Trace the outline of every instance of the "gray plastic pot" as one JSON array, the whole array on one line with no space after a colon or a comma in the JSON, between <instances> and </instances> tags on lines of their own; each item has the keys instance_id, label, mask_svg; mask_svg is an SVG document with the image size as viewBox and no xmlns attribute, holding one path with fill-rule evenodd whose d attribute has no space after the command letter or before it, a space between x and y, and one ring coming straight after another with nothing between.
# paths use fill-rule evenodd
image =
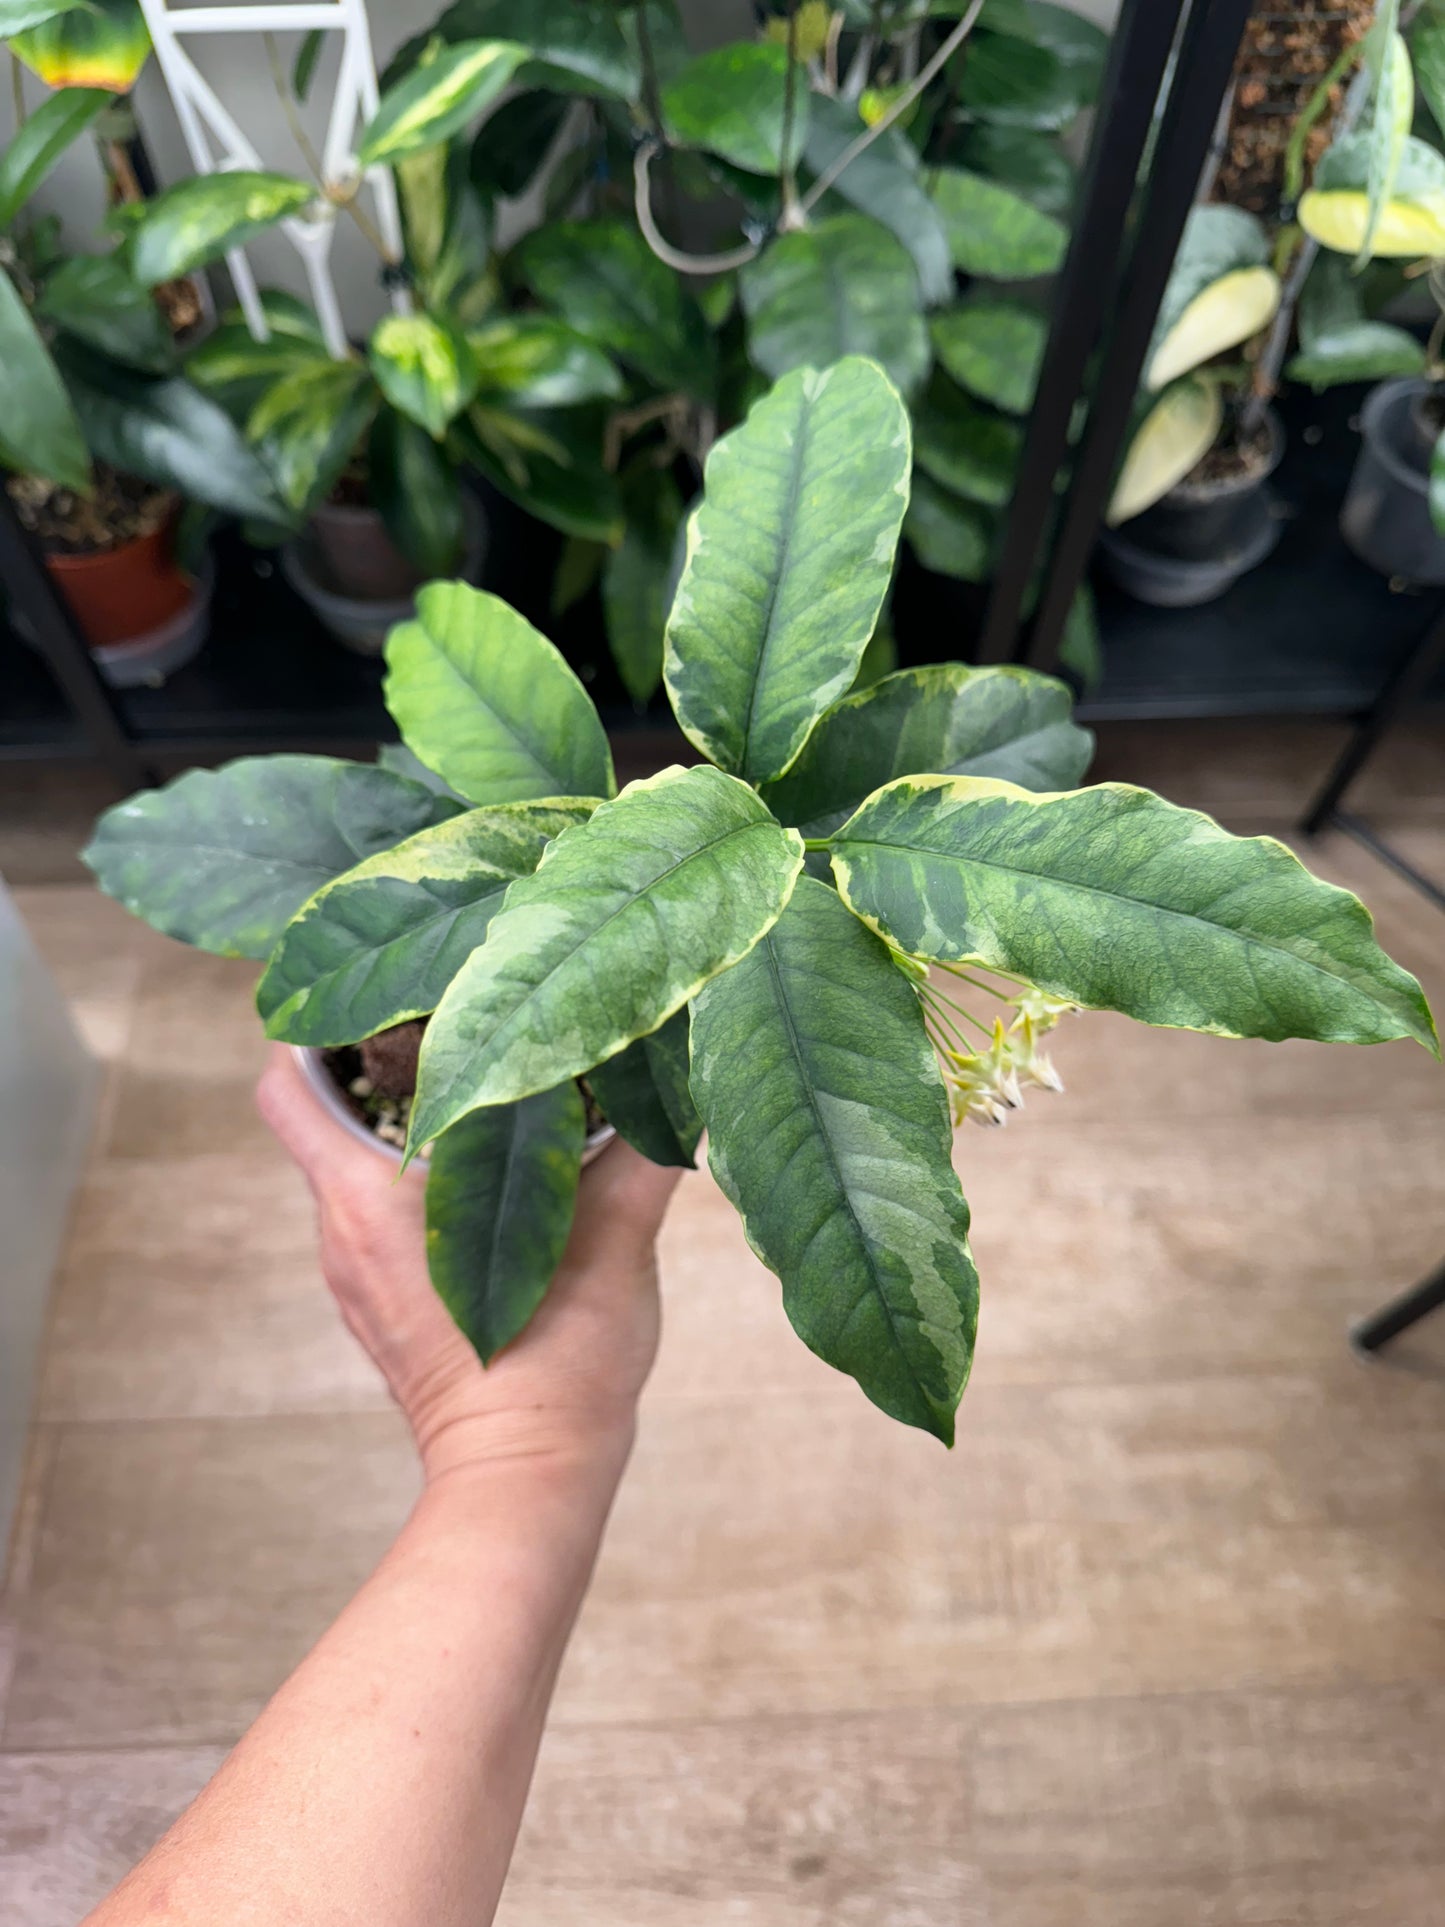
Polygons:
<instances>
[{"instance_id":1,"label":"gray plastic pot","mask_svg":"<svg viewBox=\"0 0 1445 1927\"><path fill-rule=\"evenodd\" d=\"M321 549L309 531L281 550L281 565L286 578L336 640L357 653L369 656L381 655L389 630L416 615L415 591L382 601L345 594L332 585ZM481 506L469 492L462 497L466 537L462 561L455 574L472 584L479 580L487 552L488 528Z\"/></svg>"},{"instance_id":2,"label":"gray plastic pot","mask_svg":"<svg viewBox=\"0 0 1445 1927\"><path fill-rule=\"evenodd\" d=\"M401 1151L377 1136L357 1117L328 1069L323 1051L317 1048L290 1046L291 1050L306 1083L326 1111L352 1136L395 1165L400 1165ZM604 1124L588 1134L582 1161L584 1166L593 1161L617 1135L611 1124Z\"/></svg>"},{"instance_id":3,"label":"gray plastic pot","mask_svg":"<svg viewBox=\"0 0 1445 1927\"><path fill-rule=\"evenodd\" d=\"M1377 385L1366 398L1360 419L1363 439L1340 518L1341 532L1354 553L1383 576L1419 585L1445 585L1445 538L1436 531L1429 510L1428 446L1414 420L1415 405L1428 393L1429 384L1418 378L1400 378Z\"/></svg>"}]
</instances>

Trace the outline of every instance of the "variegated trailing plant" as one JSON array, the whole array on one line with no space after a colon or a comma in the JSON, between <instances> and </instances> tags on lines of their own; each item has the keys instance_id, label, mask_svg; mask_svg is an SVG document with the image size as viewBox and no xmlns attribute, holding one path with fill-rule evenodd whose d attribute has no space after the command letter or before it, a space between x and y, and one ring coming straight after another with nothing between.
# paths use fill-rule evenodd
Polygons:
<instances>
[{"instance_id":1,"label":"variegated trailing plant","mask_svg":"<svg viewBox=\"0 0 1445 1927\"><path fill-rule=\"evenodd\" d=\"M894 1417L949 1441L973 1354L977 1301L967 1205L951 1160L950 1115L998 1117L1027 1082L1055 1083L1038 1040L1068 1006L1114 1009L1151 1024L1258 1038L1439 1044L1418 984L1379 949L1363 906L1312 876L1276 841L1230 837L1206 817L1117 782L1077 789L1092 750L1061 683L1023 669L942 665L898 673L850 694L883 601L908 498L912 449L906 405L877 363L847 357L824 371L789 372L713 450L667 627L666 684L678 722L703 759L616 790L607 740L586 695L551 645L501 601L456 583L433 583L388 645L388 700L421 781L389 769L301 756L245 760L131 799L103 817L87 856L103 887L163 931L213 950L266 960L257 998L270 1036L309 1046L337 1046L427 1013L409 1151L432 1145L427 1197L432 1276L484 1359L516 1336L542 1297L568 1230L584 1129L581 1078L619 1131L654 1159L687 1165L706 1126L710 1162L804 1341Z\"/></svg>"}]
</instances>

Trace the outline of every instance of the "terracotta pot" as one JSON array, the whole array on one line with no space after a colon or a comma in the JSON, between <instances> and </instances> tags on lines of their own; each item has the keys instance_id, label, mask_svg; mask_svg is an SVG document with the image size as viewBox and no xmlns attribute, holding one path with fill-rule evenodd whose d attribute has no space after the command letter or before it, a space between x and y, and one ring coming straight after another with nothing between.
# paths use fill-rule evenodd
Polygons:
<instances>
[{"instance_id":1,"label":"terracotta pot","mask_svg":"<svg viewBox=\"0 0 1445 1927\"><path fill-rule=\"evenodd\" d=\"M423 578L393 542L378 511L370 506L347 505L327 502L316 509L310 519L310 527L325 579L323 585L346 597L354 600L384 602L406 597L418 587Z\"/></svg>"},{"instance_id":2,"label":"terracotta pot","mask_svg":"<svg viewBox=\"0 0 1445 1927\"><path fill-rule=\"evenodd\" d=\"M169 521L157 529L105 551L79 555L47 555L45 565L91 645L98 649L131 642L171 623L194 599L194 588L173 557L173 524Z\"/></svg>"}]
</instances>

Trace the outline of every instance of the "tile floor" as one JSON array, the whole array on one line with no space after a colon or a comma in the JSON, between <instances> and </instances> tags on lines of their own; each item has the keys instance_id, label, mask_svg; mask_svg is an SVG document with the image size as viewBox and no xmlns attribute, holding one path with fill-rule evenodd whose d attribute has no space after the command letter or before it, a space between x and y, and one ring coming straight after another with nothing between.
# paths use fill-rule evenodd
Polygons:
<instances>
[{"instance_id":1,"label":"tile floor","mask_svg":"<svg viewBox=\"0 0 1445 1927\"><path fill-rule=\"evenodd\" d=\"M665 1235L666 1335L635 1462L565 1673L502 1920L509 1927L1440 1927L1445 1908L1445 1316L1368 1369L1345 1350L1344 1324L1445 1254L1445 1073L1408 1045L1359 1052L1233 1044L1075 1019L1056 1053L1070 1089L999 1132L960 1135L957 1161L974 1208L985 1297L978 1363L953 1455L890 1424L802 1349L709 1177L688 1178ZM100 796L53 779L0 792L0 862L109 1074L105 1106L56 1289L25 1494L0 1611L0 1918L7 1927L69 1927L171 1819L388 1542L416 1485L401 1428L317 1280L308 1200L249 1108L262 1047L248 1001L253 969L180 951L71 880L74 830ZM1100 766L1217 810L1237 829L1282 831L1333 745L1329 731L1188 728L1110 733ZM1393 952L1445 997L1445 919L1350 843L1329 840L1316 867L1365 895ZM1404 737L1361 799L1445 876L1445 734Z\"/></svg>"}]
</instances>

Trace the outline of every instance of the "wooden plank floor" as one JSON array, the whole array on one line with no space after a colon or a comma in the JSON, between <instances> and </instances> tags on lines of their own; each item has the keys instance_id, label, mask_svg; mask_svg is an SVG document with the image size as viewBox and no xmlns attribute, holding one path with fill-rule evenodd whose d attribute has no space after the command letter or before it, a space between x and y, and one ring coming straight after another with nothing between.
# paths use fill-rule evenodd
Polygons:
<instances>
[{"instance_id":1,"label":"wooden plank floor","mask_svg":"<svg viewBox=\"0 0 1445 1927\"><path fill-rule=\"evenodd\" d=\"M1445 1915L1445 1315L1366 1368L1345 1349L1344 1325L1445 1256L1445 1073L1408 1045L1361 1051L1255 1046L1148 1032L1098 1015L1072 1021L1056 1052L1069 1093L1037 1099L1007 1130L958 1138L985 1291L979 1358L953 1454L894 1426L802 1349L709 1177L688 1178L665 1235L666 1334L634 1464L563 1680L502 1919L506 1927L1365 1927L1440 1927ZM368 1569L404 1514L416 1481L399 1423L318 1282L308 1200L249 1107L261 1047L248 996L255 971L168 945L77 884L28 882L18 897L109 1071L107 1099L57 1287L21 1520L0 1605L0 1918L7 1927L69 1927L164 1827ZM1327 731L1114 731L1100 767L1220 810L1237 829L1281 831L1333 745ZM1386 945L1445 1000L1445 918L1351 844L1331 838L1313 861L1368 899ZM1445 876L1445 736L1405 737L1366 794L1378 820ZM63 797L0 801L0 868L28 878L70 873Z\"/></svg>"}]
</instances>

